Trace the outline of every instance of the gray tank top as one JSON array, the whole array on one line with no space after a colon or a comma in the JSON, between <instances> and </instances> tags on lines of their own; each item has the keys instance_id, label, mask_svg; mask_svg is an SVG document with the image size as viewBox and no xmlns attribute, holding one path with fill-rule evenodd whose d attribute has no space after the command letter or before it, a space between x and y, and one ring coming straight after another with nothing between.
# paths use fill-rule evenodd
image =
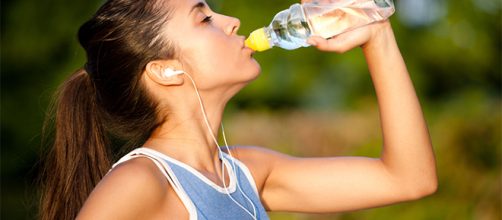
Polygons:
<instances>
[{"instance_id":1,"label":"gray tank top","mask_svg":"<svg viewBox=\"0 0 502 220\"><path fill-rule=\"evenodd\" d=\"M230 184L225 188L217 185L193 168L188 165L159 152L149 148L137 148L126 155L114 164L112 168L128 160L139 157L145 157L151 159L157 166L169 182L181 200L188 211L190 220L245 220L249 219L264 220L268 220L269 218L260 200L258 192L253 178L249 170L243 163L227 154L223 153L219 156L230 176ZM232 164L233 161L235 165L235 170Z\"/></svg>"}]
</instances>

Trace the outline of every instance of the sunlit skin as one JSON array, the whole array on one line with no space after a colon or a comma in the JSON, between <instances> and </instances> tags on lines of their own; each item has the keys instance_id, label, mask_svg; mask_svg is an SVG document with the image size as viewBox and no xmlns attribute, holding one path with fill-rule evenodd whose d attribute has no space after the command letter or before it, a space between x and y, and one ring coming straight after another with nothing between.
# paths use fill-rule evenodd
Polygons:
<instances>
[{"instance_id":1,"label":"sunlit skin","mask_svg":"<svg viewBox=\"0 0 502 220\"><path fill-rule=\"evenodd\" d=\"M396 43L390 23L385 21L363 27L328 40L316 37L310 38L308 42L322 51L342 53L360 46L367 61L378 99L383 137L381 158L342 157L303 158L290 156L261 147L235 147L231 149L234 156L245 164L250 170L257 186L263 204L268 211L286 211L316 213L328 213L348 211L381 206L403 201L418 199L434 192L437 187L435 161L427 127L409 75ZM165 37L176 44L178 57L172 60L156 60L149 63L144 71L143 80L149 90L160 104L161 114L166 120L153 133L143 146L152 148L193 167L218 185L222 186L220 162L217 155L217 148L205 124L193 85L186 74L164 78L159 75L167 67L184 71L193 77L199 89L213 132L218 134L223 112L226 104L237 92L259 75L260 67L252 57L252 50L243 47L244 37L237 35L240 23L238 19L222 15L212 11L205 3L198 0L173 0L168 4L175 9L165 31ZM78 219L188 219L188 212L161 172L148 158L136 158L120 165L103 178L88 198L79 214Z\"/></svg>"}]
</instances>

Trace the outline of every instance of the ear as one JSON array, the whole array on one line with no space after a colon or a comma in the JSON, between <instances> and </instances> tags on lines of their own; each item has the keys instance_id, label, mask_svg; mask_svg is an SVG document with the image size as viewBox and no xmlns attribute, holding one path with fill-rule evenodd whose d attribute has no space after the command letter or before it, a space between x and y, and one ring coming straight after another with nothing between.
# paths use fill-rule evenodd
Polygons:
<instances>
[{"instance_id":1,"label":"ear","mask_svg":"<svg viewBox=\"0 0 502 220\"><path fill-rule=\"evenodd\" d=\"M166 86L172 86L179 85L183 84L184 80L181 73L179 62L172 60L155 60L150 62L146 65L145 72L146 76L155 83ZM179 74L168 74L174 72Z\"/></svg>"}]
</instances>

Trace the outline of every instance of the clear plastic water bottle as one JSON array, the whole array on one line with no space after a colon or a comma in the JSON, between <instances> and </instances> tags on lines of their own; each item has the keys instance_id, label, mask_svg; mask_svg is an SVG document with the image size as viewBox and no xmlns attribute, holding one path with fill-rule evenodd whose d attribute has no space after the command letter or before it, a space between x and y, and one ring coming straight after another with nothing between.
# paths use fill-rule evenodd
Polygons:
<instances>
[{"instance_id":1,"label":"clear plastic water bottle","mask_svg":"<svg viewBox=\"0 0 502 220\"><path fill-rule=\"evenodd\" d=\"M263 51L271 48L275 46L290 50L310 46L307 42L308 37L313 36L320 36L327 39L334 36L353 29L378 21L384 20L391 16L395 10L393 0L315 0L311 2L302 4L294 4L288 9L282 11L277 14L268 27L261 28L252 32L246 41L246 46L256 51Z\"/></svg>"}]
</instances>

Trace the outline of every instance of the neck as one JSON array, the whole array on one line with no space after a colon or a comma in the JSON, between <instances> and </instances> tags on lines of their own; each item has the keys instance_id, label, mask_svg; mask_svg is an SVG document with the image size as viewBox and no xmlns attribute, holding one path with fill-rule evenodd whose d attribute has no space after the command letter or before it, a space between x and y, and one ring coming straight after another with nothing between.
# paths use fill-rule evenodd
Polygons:
<instances>
[{"instance_id":1,"label":"neck","mask_svg":"<svg viewBox=\"0 0 502 220\"><path fill-rule=\"evenodd\" d=\"M209 125L207 125L197 97L187 100L179 100L177 107L172 110L167 116L165 121L155 129L150 137L145 143L145 147L150 147L185 163L202 172L206 172L219 174L221 171L219 167L220 163L218 155L218 145L214 142L218 137L219 127L221 123L223 113L227 100L221 100L220 96L209 97L201 94Z\"/></svg>"}]
</instances>

